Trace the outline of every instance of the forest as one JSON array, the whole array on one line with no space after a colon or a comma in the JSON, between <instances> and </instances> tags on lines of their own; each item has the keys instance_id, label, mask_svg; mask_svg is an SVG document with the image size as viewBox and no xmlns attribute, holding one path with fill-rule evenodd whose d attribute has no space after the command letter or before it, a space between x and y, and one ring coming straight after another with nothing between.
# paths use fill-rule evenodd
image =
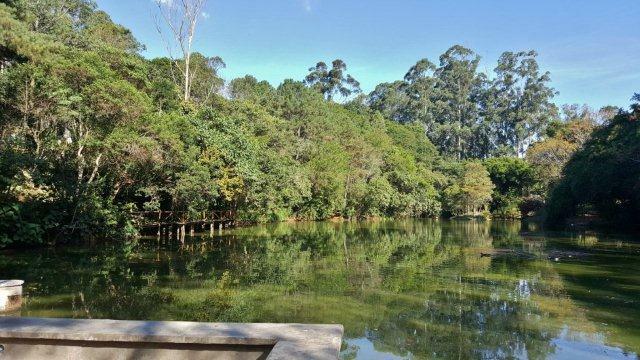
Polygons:
<instances>
[{"instance_id":1,"label":"forest","mask_svg":"<svg viewBox=\"0 0 640 360\"><path fill-rule=\"evenodd\" d=\"M540 67L536 51L505 51L489 74L479 70L480 56L472 50L455 44L437 59L420 59L397 81L380 84L370 93L364 94L356 77L341 59L311 64L305 79L288 79L276 86L249 75L229 81L222 80L223 58L186 50L177 58L144 58L143 47L128 29L115 23L90 0L0 0L0 247L58 245L85 240L120 241L139 237L138 212L163 210L182 211L195 218L207 210L233 211L239 221L250 223L308 220L425 217L544 218L549 225L563 226L579 216L614 224L640 225L640 95L633 96L628 110L610 106L595 110L586 105L555 105L551 74Z\"/></svg>"}]
</instances>

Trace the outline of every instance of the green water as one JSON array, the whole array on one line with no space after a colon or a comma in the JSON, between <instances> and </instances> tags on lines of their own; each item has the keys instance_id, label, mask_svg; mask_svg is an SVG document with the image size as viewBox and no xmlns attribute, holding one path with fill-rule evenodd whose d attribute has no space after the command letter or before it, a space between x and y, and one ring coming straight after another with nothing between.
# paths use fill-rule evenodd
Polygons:
<instances>
[{"instance_id":1,"label":"green water","mask_svg":"<svg viewBox=\"0 0 640 360\"><path fill-rule=\"evenodd\" d=\"M147 241L142 244L104 248L71 248L0 252L0 278L20 278L26 280L26 297L21 316L208 321L340 323L346 328L342 354L343 359L502 358L538 359L543 358L637 358L640 353L640 238L607 236L592 233L544 234L533 225L502 222L444 222L424 221L283 224L233 230L219 234L188 239L186 246Z\"/></svg>"}]
</instances>

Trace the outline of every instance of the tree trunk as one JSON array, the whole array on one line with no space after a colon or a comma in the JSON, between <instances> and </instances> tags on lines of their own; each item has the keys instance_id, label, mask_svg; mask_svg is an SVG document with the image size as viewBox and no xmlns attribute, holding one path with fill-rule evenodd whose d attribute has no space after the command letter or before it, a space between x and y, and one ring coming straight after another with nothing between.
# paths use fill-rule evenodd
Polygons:
<instances>
[{"instance_id":1,"label":"tree trunk","mask_svg":"<svg viewBox=\"0 0 640 360\"><path fill-rule=\"evenodd\" d=\"M191 83L190 76L190 53L189 53L185 55L185 69L184 90L184 100L185 102L189 101L190 97L190 81Z\"/></svg>"},{"instance_id":2,"label":"tree trunk","mask_svg":"<svg viewBox=\"0 0 640 360\"><path fill-rule=\"evenodd\" d=\"M102 153L100 153L97 157L94 164L94 167L91 174L89 179L88 182L90 184L93 182L97 174L102 156Z\"/></svg>"}]
</instances>

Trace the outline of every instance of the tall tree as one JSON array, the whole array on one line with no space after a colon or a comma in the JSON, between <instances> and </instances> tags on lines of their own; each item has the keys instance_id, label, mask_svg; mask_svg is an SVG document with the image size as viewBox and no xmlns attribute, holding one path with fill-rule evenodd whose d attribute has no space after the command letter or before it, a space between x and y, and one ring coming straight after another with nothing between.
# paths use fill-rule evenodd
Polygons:
<instances>
[{"instance_id":1,"label":"tall tree","mask_svg":"<svg viewBox=\"0 0 640 360\"><path fill-rule=\"evenodd\" d=\"M164 31L157 20L157 29L163 38L170 56L181 73L183 80L183 101L190 101L192 83L194 75L191 71L191 65L192 47L198 21L203 14L203 10L206 0L179 0L173 1L159 0L155 0L159 12L170 32L171 39L164 38ZM173 56L173 50L176 44L182 56L181 62Z\"/></svg>"},{"instance_id":2,"label":"tall tree","mask_svg":"<svg viewBox=\"0 0 640 360\"><path fill-rule=\"evenodd\" d=\"M478 117L478 100L483 80L477 71L480 58L475 52L459 45L455 45L448 50L440 57L440 64L434 73L437 79L435 101L436 120L438 124L435 130L436 134L434 136L443 151L452 155L459 159L466 158L474 125Z\"/></svg>"},{"instance_id":3,"label":"tall tree","mask_svg":"<svg viewBox=\"0 0 640 360\"><path fill-rule=\"evenodd\" d=\"M400 123L407 123L415 121L416 119L410 111L410 99L405 90L405 81L397 81L392 83L384 83L377 85L375 89L369 94L366 101L371 109L379 111L387 118Z\"/></svg>"},{"instance_id":4,"label":"tall tree","mask_svg":"<svg viewBox=\"0 0 640 360\"><path fill-rule=\"evenodd\" d=\"M192 100L200 104L207 103L215 93L219 93L224 84L224 80L220 76L220 71L226 67L226 63L219 56L207 57L197 52L192 54L191 63L191 78L190 91Z\"/></svg>"},{"instance_id":5,"label":"tall tree","mask_svg":"<svg viewBox=\"0 0 640 360\"><path fill-rule=\"evenodd\" d=\"M331 101L337 93L346 98L353 94L361 93L360 83L354 78L350 74L346 74L347 66L345 62L339 59L335 59L330 70L325 62L318 62L315 67L309 68L309 73L304 80L306 85L316 89L323 94L326 100Z\"/></svg>"},{"instance_id":6,"label":"tall tree","mask_svg":"<svg viewBox=\"0 0 640 360\"><path fill-rule=\"evenodd\" d=\"M539 137L549 123L557 117L557 108L551 101L555 94L554 89L549 86L550 78L549 72L541 72L536 59L538 53L534 51L516 53L510 52L503 53L495 70L496 76L491 88L492 101L488 102L495 108L490 111L496 115L495 124L497 130L498 142L508 144L512 147L514 153L520 157L524 155L528 146Z\"/></svg>"},{"instance_id":7,"label":"tall tree","mask_svg":"<svg viewBox=\"0 0 640 360\"><path fill-rule=\"evenodd\" d=\"M407 112L410 117L424 125L426 130L427 134L434 134L435 130L435 106L437 80L433 74L437 67L427 59L422 59L409 69L404 78L404 90L409 100Z\"/></svg>"}]
</instances>

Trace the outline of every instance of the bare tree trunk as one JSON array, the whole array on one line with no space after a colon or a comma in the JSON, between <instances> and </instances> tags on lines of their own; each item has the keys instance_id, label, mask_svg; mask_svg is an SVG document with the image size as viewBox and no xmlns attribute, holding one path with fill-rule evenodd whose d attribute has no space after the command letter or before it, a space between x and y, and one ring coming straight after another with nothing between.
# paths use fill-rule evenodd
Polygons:
<instances>
[{"instance_id":1,"label":"bare tree trunk","mask_svg":"<svg viewBox=\"0 0 640 360\"><path fill-rule=\"evenodd\" d=\"M188 101L190 98L190 54L189 54L185 57L184 84L184 96L183 94L184 101Z\"/></svg>"},{"instance_id":2,"label":"bare tree trunk","mask_svg":"<svg viewBox=\"0 0 640 360\"><path fill-rule=\"evenodd\" d=\"M82 152L84 147L81 144L76 154L77 160L78 158L77 169L77 177L75 191L76 196L79 195L81 186L82 180L84 176L84 169L85 163L84 156Z\"/></svg>"},{"instance_id":3,"label":"bare tree trunk","mask_svg":"<svg viewBox=\"0 0 640 360\"><path fill-rule=\"evenodd\" d=\"M190 61L197 22L202 13L206 0L184 0L174 1L177 3L159 0L155 0L160 13L171 33L173 41L169 41L162 36L162 30L158 23L156 27L166 44L167 49L176 67L181 71L184 83L183 86L183 101L189 101L191 92L191 84L193 80ZM172 54L171 50L173 46L177 46L182 54L182 59L175 59ZM182 66L180 60L184 61Z\"/></svg>"},{"instance_id":4,"label":"bare tree trunk","mask_svg":"<svg viewBox=\"0 0 640 360\"><path fill-rule=\"evenodd\" d=\"M97 157L95 161L93 170L88 181L89 184L93 182L97 174L102 156L102 153L100 153Z\"/></svg>"}]
</instances>

